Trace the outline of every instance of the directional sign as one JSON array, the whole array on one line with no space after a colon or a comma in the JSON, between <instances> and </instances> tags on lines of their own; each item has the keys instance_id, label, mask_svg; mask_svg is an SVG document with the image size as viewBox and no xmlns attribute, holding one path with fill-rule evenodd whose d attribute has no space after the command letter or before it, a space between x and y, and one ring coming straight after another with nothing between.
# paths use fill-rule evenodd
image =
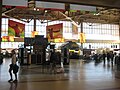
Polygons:
<instances>
[{"instance_id":1,"label":"directional sign","mask_svg":"<svg viewBox=\"0 0 120 90\"><path fill-rule=\"evenodd\" d=\"M60 9L64 10L65 8L65 4L61 3L58 3L48 2L36 1L36 6L37 8L41 8L54 9Z\"/></svg>"},{"instance_id":2,"label":"directional sign","mask_svg":"<svg viewBox=\"0 0 120 90\"><path fill-rule=\"evenodd\" d=\"M91 12L96 11L96 7L94 6L90 6L82 5L70 4L70 10L76 10L89 11L93 11Z\"/></svg>"},{"instance_id":3,"label":"directional sign","mask_svg":"<svg viewBox=\"0 0 120 90\"><path fill-rule=\"evenodd\" d=\"M28 1L29 0L2 0L3 5L12 6L20 6L27 7Z\"/></svg>"},{"instance_id":4,"label":"directional sign","mask_svg":"<svg viewBox=\"0 0 120 90\"><path fill-rule=\"evenodd\" d=\"M108 7L120 8L120 0L34 0L37 1L42 1L55 2L65 3L74 4L84 5L97 6L101 6L105 7L103 6Z\"/></svg>"}]
</instances>

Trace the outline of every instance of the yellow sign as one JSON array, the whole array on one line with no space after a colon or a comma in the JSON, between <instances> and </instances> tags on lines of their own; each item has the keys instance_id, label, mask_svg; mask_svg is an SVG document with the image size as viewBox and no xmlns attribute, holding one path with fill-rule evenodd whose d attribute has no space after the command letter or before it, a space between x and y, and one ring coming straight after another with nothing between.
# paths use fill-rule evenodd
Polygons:
<instances>
[{"instance_id":1,"label":"yellow sign","mask_svg":"<svg viewBox=\"0 0 120 90\"><path fill-rule=\"evenodd\" d=\"M2 41L5 42L14 42L14 36L2 36Z\"/></svg>"},{"instance_id":2,"label":"yellow sign","mask_svg":"<svg viewBox=\"0 0 120 90\"><path fill-rule=\"evenodd\" d=\"M31 34L32 37L35 37L35 35L38 35L38 31L32 31Z\"/></svg>"},{"instance_id":3,"label":"yellow sign","mask_svg":"<svg viewBox=\"0 0 120 90\"><path fill-rule=\"evenodd\" d=\"M53 40L55 41L53 42L58 43L56 42L60 43L64 42L64 38L58 38Z\"/></svg>"},{"instance_id":4,"label":"yellow sign","mask_svg":"<svg viewBox=\"0 0 120 90\"><path fill-rule=\"evenodd\" d=\"M86 41L85 34L84 33L80 33L80 43L85 43Z\"/></svg>"}]
</instances>

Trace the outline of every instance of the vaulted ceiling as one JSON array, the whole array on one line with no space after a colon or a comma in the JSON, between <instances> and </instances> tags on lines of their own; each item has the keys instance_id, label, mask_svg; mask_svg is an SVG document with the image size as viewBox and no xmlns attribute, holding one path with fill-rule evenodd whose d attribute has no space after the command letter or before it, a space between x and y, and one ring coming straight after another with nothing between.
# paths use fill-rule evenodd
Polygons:
<instances>
[{"instance_id":1,"label":"vaulted ceiling","mask_svg":"<svg viewBox=\"0 0 120 90\"><path fill-rule=\"evenodd\" d=\"M69 11L66 7L66 10L60 11L56 10L44 9L34 8L35 5L33 0L29 0L29 2L28 7L24 8L8 7L3 7L2 10L2 14L3 16L15 18L21 20L25 22L29 22L33 19L37 19L41 21L43 23L46 21L44 20L54 21L59 20L63 20L74 21L79 24L82 21L86 22L90 22L94 23L92 22L105 23L112 23L119 24L120 20L120 1L118 0L56 0L58 1L54 0L44 0L42 1L47 1L67 3L67 4L69 3L82 4L89 5L93 5L97 6L97 8L96 12L92 13L87 11L84 12L80 11L73 12Z\"/></svg>"}]
</instances>

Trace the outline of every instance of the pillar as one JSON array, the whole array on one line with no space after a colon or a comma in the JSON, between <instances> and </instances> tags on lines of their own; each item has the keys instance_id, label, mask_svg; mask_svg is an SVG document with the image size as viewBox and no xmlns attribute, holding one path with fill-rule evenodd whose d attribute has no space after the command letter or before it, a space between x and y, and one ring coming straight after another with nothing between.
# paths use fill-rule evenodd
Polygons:
<instances>
[{"instance_id":1,"label":"pillar","mask_svg":"<svg viewBox=\"0 0 120 90\"><path fill-rule=\"evenodd\" d=\"M120 40L120 20L119 22L119 42ZM119 49L120 47L120 42L119 44Z\"/></svg>"},{"instance_id":2,"label":"pillar","mask_svg":"<svg viewBox=\"0 0 120 90\"><path fill-rule=\"evenodd\" d=\"M36 18L34 18L34 29L32 30L36 31Z\"/></svg>"},{"instance_id":3,"label":"pillar","mask_svg":"<svg viewBox=\"0 0 120 90\"><path fill-rule=\"evenodd\" d=\"M0 0L0 38L1 36L2 26L2 0ZM1 51L1 38L0 39L0 53Z\"/></svg>"},{"instance_id":4,"label":"pillar","mask_svg":"<svg viewBox=\"0 0 120 90\"><path fill-rule=\"evenodd\" d=\"M116 63L115 68L116 66L115 71L115 78L116 78L120 79L120 60L118 59L117 58ZM120 22L119 24L119 41L120 39ZM119 45L119 50L120 48L120 43Z\"/></svg>"},{"instance_id":5,"label":"pillar","mask_svg":"<svg viewBox=\"0 0 120 90\"><path fill-rule=\"evenodd\" d=\"M81 55L83 55L83 43L81 43ZM80 26L81 24L81 33L83 33L83 22L81 22Z\"/></svg>"}]
</instances>

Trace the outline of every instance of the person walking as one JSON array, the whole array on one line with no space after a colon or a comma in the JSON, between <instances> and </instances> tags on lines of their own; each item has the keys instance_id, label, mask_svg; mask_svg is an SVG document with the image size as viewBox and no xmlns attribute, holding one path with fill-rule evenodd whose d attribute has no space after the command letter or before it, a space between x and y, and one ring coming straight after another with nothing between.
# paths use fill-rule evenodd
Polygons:
<instances>
[{"instance_id":1,"label":"person walking","mask_svg":"<svg viewBox=\"0 0 120 90\"><path fill-rule=\"evenodd\" d=\"M10 76L10 80L8 80L8 82L17 82L17 73L19 68L17 64L16 63L16 55L15 50L13 50L11 51L12 55L11 64L8 66L10 66L9 71ZM13 81L12 70L13 72L13 73L15 76L15 80Z\"/></svg>"},{"instance_id":2,"label":"person walking","mask_svg":"<svg viewBox=\"0 0 120 90\"><path fill-rule=\"evenodd\" d=\"M56 53L54 48L51 52L50 60L51 66L51 72L54 71L52 72L56 73L56 65L58 58L57 54Z\"/></svg>"}]
</instances>

